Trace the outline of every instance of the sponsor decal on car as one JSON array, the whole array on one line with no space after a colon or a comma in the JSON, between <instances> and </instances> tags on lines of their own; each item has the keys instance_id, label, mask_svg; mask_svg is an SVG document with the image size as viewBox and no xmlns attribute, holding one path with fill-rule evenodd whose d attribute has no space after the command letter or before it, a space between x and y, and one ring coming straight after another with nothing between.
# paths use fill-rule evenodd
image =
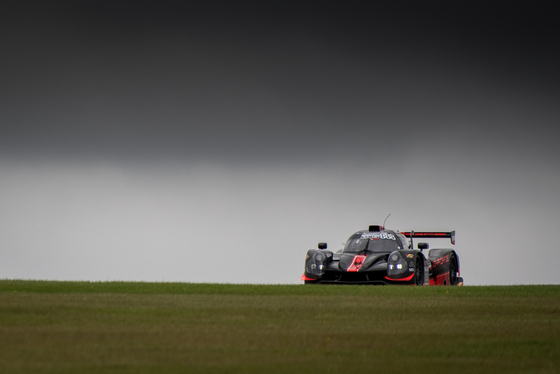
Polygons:
<instances>
[{"instance_id":1,"label":"sponsor decal on car","mask_svg":"<svg viewBox=\"0 0 560 374\"><path fill-rule=\"evenodd\" d=\"M441 266L449 262L449 255L446 255L434 261L433 262L433 267L436 267Z\"/></svg>"},{"instance_id":2,"label":"sponsor decal on car","mask_svg":"<svg viewBox=\"0 0 560 374\"><path fill-rule=\"evenodd\" d=\"M388 233L364 233L361 235L361 239L370 239L375 240L379 239L392 240L396 240L395 235Z\"/></svg>"}]
</instances>

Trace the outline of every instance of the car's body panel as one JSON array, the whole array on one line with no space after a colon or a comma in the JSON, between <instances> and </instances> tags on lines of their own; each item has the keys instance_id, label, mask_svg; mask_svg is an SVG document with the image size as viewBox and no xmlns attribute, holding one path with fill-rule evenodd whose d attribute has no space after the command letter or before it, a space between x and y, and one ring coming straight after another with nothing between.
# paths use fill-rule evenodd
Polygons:
<instances>
[{"instance_id":1,"label":"car's body panel","mask_svg":"<svg viewBox=\"0 0 560 374\"><path fill-rule=\"evenodd\" d=\"M427 258L421 250L412 248L412 238L416 237L433 238L450 238L452 243L455 244L455 232L403 232L387 230L378 225L371 225L368 230L359 231L350 236L343 249L334 253L326 249L326 243L320 243L317 249L312 249L307 252L304 274L301 279L308 283L343 284L403 284L426 285L462 285L462 280L459 276L459 260L455 251L451 249L432 249ZM427 248L425 243L420 247ZM406 238L410 238L410 244Z\"/></svg>"}]
</instances>

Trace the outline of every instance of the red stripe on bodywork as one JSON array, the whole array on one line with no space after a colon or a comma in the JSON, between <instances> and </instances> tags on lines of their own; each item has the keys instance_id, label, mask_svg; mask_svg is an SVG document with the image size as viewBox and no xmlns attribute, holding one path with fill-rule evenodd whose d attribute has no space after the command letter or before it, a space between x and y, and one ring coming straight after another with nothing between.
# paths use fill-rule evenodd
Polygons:
<instances>
[{"instance_id":1,"label":"red stripe on bodywork","mask_svg":"<svg viewBox=\"0 0 560 374\"><path fill-rule=\"evenodd\" d=\"M395 281L410 281L413 277L416 274L413 274L408 277L399 279L395 279L389 278L388 276L384 277L388 280Z\"/></svg>"}]
</instances>

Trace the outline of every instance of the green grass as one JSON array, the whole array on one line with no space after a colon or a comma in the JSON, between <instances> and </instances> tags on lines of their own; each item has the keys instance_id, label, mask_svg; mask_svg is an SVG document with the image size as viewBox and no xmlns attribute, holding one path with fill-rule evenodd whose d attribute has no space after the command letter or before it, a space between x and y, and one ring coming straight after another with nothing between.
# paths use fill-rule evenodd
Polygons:
<instances>
[{"instance_id":1,"label":"green grass","mask_svg":"<svg viewBox=\"0 0 560 374\"><path fill-rule=\"evenodd\" d=\"M0 373L325 373L366 372L485 373L560 373L560 286L418 287L401 287L203 284L120 282L56 282L1 280L0 285Z\"/></svg>"}]
</instances>

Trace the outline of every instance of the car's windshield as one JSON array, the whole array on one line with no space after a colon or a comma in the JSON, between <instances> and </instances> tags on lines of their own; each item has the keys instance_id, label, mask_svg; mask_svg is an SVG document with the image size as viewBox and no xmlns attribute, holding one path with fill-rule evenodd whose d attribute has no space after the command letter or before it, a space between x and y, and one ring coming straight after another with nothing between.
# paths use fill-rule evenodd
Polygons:
<instances>
[{"instance_id":1,"label":"car's windshield","mask_svg":"<svg viewBox=\"0 0 560 374\"><path fill-rule=\"evenodd\" d=\"M343 253L350 253L354 254L372 252L391 252L400 248L394 234L382 232L377 232L373 233L357 233L351 236L347 241Z\"/></svg>"}]
</instances>

